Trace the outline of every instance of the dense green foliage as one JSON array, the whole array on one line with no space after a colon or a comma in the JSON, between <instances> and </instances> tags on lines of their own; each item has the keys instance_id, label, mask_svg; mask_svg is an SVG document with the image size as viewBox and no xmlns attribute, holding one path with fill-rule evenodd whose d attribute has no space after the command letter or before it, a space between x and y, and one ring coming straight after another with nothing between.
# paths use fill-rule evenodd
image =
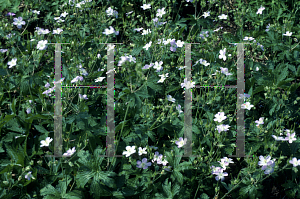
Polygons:
<instances>
[{"instance_id":1,"label":"dense green foliage","mask_svg":"<svg viewBox=\"0 0 300 199\"><path fill-rule=\"evenodd\" d=\"M300 3L296 1L214 1L158 0L151 2L132 0L98 0L82 4L80 8L70 5L68 1L25 0L21 1L1 0L0 43L0 49L8 49L0 55L0 199L19 198L176 198L184 199L193 198L266 198L273 195L279 198L300 198L299 173L297 167L289 162L293 158L300 159L299 141L300 127L300 88L299 33ZM220 167L220 159L235 154L236 132L236 89L214 88L192 88L192 112L193 154L202 157L176 157L184 154L184 146L180 148L176 141L184 136L184 114L178 114L177 105L184 111L184 89L181 85L185 78L185 69L177 70L184 65L185 46L170 51L170 45L157 44L158 39L173 39L196 44L192 46L192 81L197 85L236 85L236 67L237 47L228 43L241 43L245 37L252 37L260 44L245 45L245 92L251 97L245 100L254 107L245 110L245 153L251 158L232 158L234 163L228 166L224 180L219 182L212 173L211 166ZM115 158L101 157L106 152L106 115L107 93L105 89L86 88L62 88L63 153L75 147L77 151L69 157L56 158L44 157L54 151L53 141L46 147L39 147L44 139L54 137L54 91L50 97L45 94L47 82L53 88L54 72L55 45L49 44L45 50L37 49L38 41L46 40L50 43L71 43L62 47L62 85L72 85L71 81L79 75L85 78L79 85L106 85L106 80L95 82L98 77L106 77L107 45L98 43L122 43L114 46L115 86L115 111L116 155L123 154L127 146L147 148L146 154ZM274 171L267 175L258 165L261 156L276 158ZM227 117L226 123L230 126L229 130L218 133L214 117L219 112L224 112ZM295 132L295 141L276 141L272 135L281 136L285 128ZM163 61L163 71L157 72L153 68L143 69L144 65ZM167 165L156 164L153 160L157 151L162 154ZM153 164L146 169L136 167L144 157ZM134 56L136 61L127 61L118 66L121 57L126 55ZM19 29L12 19L21 17L25 24ZM216 72L221 67L228 68L231 76ZM103 34L111 25L119 34ZM48 34L38 34L36 27L51 30ZM143 35L134 28L150 29L151 33ZM226 61L219 58L220 51L226 48ZM109 6L119 14L110 16L107 11ZM256 126L255 120L264 117L264 124ZM163 8L166 13L159 18L156 11ZM211 65L195 64L199 59L205 60ZM164 24L156 26L153 19L157 17ZM84 76L78 67L80 63L88 74ZM57 18L64 12L68 13L60 23ZM63 30L60 34L51 34L57 27ZM167 99L168 94L176 99L175 104ZM165 73L169 75L162 83L158 82ZM151 9L140 8L145 4L151 4ZM148 50L142 47L149 43L153 43ZM256 13L261 6L265 7L261 14ZM10 67L13 58L17 58L16 64ZM78 94L87 95L88 99L82 99ZM210 11L210 16L203 17L204 12ZM228 15L226 20L219 18L223 14ZM285 36L287 31L292 32L292 36ZM33 175L28 181L28 171ZM15 16L6 16L12 11ZM37 15L33 10L41 11ZM208 35L203 37L205 30Z\"/></svg>"}]
</instances>

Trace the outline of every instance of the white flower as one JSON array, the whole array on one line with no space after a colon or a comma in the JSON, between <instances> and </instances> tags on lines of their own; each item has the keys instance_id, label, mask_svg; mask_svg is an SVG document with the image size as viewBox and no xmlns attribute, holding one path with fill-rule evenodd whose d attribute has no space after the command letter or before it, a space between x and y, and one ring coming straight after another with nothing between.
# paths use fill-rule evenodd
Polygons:
<instances>
[{"instance_id":1,"label":"white flower","mask_svg":"<svg viewBox=\"0 0 300 199\"><path fill-rule=\"evenodd\" d=\"M207 17L210 16L210 12L203 12L205 13L201 16L204 16L205 19Z\"/></svg>"},{"instance_id":2,"label":"white flower","mask_svg":"<svg viewBox=\"0 0 300 199\"><path fill-rule=\"evenodd\" d=\"M241 108L243 109L247 109L250 110L253 106L254 108L254 105L250 105L250 102L246 102L246 103L241 105Z\"/></svg>"},{"instance_id":3,"label":"white flower","mask_svg":"<svg viewBox=\"0 0 300 199\"><path fill-rule=\"evenodd\" d=\"M146 29L148 30L143 30L143 31L142 35L146 35L152 32L151 31L150 29Z\"/></svg>"},{"instance_id":4,"label":"white flower","mask_svg":"<svg viewBox=\"0 0 300 199\"><path fill-rule=\"evenodd\" d=\"M17 59L18 58L14 58L9 62L8 63L9 66L10 64L9 68L11 68L16 65Z\"/></svg>"},{"instance_id":5,"label":"white flower","mask_svg":"<svg viewBox=\"0 0 300 199\"><path fill-rule=\"evenodd\" d=\"M40 13L40 11L34 10L31 12L39 15Z\"/></svg>"},{"instance_id":6,"label":"white flower","mask_svg":"<svg viewBox=\"0 0 300 199\"><path fill-rule=\"evenodd\" d=\"M115 33L117 35L118 35L118 31L115 31L113 27L111 26L110 25L110 29L105 29L105 33L104 31L103 34L107 35Z\"/></svg>"},{"instance_id":7,"label":"white flower","mask_svg":"<svg viewBox=\"0 0 300 199\"><path fill-rule=\"evenodd\" d=\"M282 35L286 36L291 36L292 34L293 33L288 31L284 34Z\"/></svg>"},{"instance_id":8,"label":"white flower","mask_svg":"<svg viewBox=\"0 0 300 199\"><path fill-rule=\"evenodd\" d=\"M245 36L246 37L242 40L247 40L251 41L255 39L253 37L249 37Z\"/></svg>"},{"instance_id":9,"label":"white flower","mask_svg":"<svg viewBox=\"0 0 300 199\"><path fill-rule=\"evenodd\" d=\"M160 77L161 75L161 79L157 82L159 83L163 83L166 78L166 76L167 78L169 73L165 73L167 74L159 75Z\"/></svg>"},{"instance_id":10,"label":"white flower","mask_svg":"<svg viewBox=\"0 0 300 199\"><path fill-rule=\"evenodd\" d=\"M114 11L110 6L106 11L106 12L108 16L112 16Z\"/></svg>"},{"instance_id":11,"label":"white flower","mask_svg":"<svg viewBox=\"0 0 300 199\"><path fill-rule=\"evenodd\" d=\"M265 8L266 7L262 7L262 4L261 6L256 13L257 14L262 14L262 12Z\"/></svg>"},{"instance_id":12,"label":"white flower","mask_svg":"<svg viewBox=\"0 0 300 199\"><path fill-rule=\"evenodd\" d=\"M67 17L65 16L69 14L65 12L60 15L62 17Z\"/></svg>"},{"instance_id":13,"label":"white flower","mask_svg":"<svg viewBox=\"0 0 300 199\"><path fill-rule=\"evenodd\" d=\"M223 131L228 131L230 126L228 125L221 124L220 126L219 124L215 130L218 130L219 133Z\"/></svg>"},{"instance_id":14,"label":"white flower","mask_svg":"<svg viewBox=\"0 0 300 199\"><path fill-rule=\"evenodd\" d=\"M180 66L178 70L181 70L187 67L188 66Z\"/></svg>"},{"instance_id":15,"label":"white flower","mask_svg":"<svg viewBox=\"0 0 300 199\"><path fill-rule=\"evenodd\" d=\"M158 70L155 72L158 72L162 70L163 69L162 65L163 63L161 60L159 63L156 61L153 67L154 68Z\"/></svg>"},{"instance_id":16,"label":"white flower","mask_svg":"<svg viewBox=\"0 0 300 199\"><path fill-rule=\"evenodd\" d=\"M217 29L213 31L215 32L220 31L218 30L223 29L223 27L219 27L221 28L217 28Z\"/></svg>"},{"instance_id":17,"label":"white flower","mask_svg":"<svg viewBox=\"0 0 300 199\"><path fill-rule=\"evenodd\" d=\"M218 121L219 123L226 119L227 118L224 114L224 112L218 112L215 116L215 117L214 121Z\"/></svg>"},{"instance_id":18,"label":"white flower","mask_svg":"<svg viewBox=\"0 0 300 199\"><path fill-rule=\"evenodd\" d=\"M95 82L100 82L98 81L102 82L106 77L97 77L99 78L95 79Z\"/></svg>"},{"instance_id":19,"label":"white flower","mask_svg":"<svg viewBox=\"0 0 300 199\"><path fill-rule=\"evenodd\" d=\"M282 137L278 137L274 135L271 136L277 141L286 141L286 139Z\"/></svg>"},{"instance_id":20,"label":"white flower","mask_svg":"<svg viewBox=\"0 0 300 199\"><path fill-rule=\"evenodd\" d=\"M223 59L223 61L226 61L226 57L225 52L226 54L226 48L223 49L225 50L220 50L219 60L220 59L224 58Z\"/></svg>"},{"instance_id":21,"label":"white flower","mask_svg":"<svg viewBox=\"0 0 300 199\"><path fill-rule=\"evenodd\" d=\"M140 7L144 9L142 10L150 9L151 8L151 4L142 4L144 5Z\"/></svg>"},{"instance_id":22,"label":"white flower","mask_svg":"<svg viewBox=\"0 0 300 199\"><path fill-rule=\"evenodd\" d=\"M219 19L227 19L228 16L223 14L217 17L221 18Z\"/></svg>"},{"instance_id":23,"label":"white flower","mask_svg":"<svg viewBox=\"0 0 300 199\"><path fill-rule=\"evenodd\" d=\"M128 151L124 151L122 155L126 155L126 157L128 157L132 154L136 152L135 147L136 146L126 146L126 150Z\"/></svg>"},{"instance_id":24,"label":"white flower","mask_svg":"<svg viewBox=\"0 0 300 199\"><path fill-rule=\"evenodd\" d=\"M144 29L142 28L135 28L134 30L138 31L138 32Z\"/></svg>"},{"instance_id":25,"label":"white flower","mask_svg":"<svg viewBox=\"0 0 300 199\"><path fill-rule=\"evenodd\" d=\"M184 81L184 83L181 83L181 87L183 88L184 87L187 89L194 88L195 87L194 83L195 85L195 82L187 81L187 78L185 78Z\"/></svg>"},{"instance_id":26,"label":"white flower","mask_svg":"<svg viewBox=\"0 0 300 199\"><path fill-rule=\"evenodd\" d=\"M145 148L139 147L139 151L138 152L140 157L142 154L147 154L146 149L148 148Z\"/></svg>"},{"instance_id":27,"label":"white flower","mask_svg":"<svg viewBox=\"0 0 300 199\"><path fill-rule=\"evenodd\" d=\"M40 143L43 145L40 145L40 147L49 146L50 143L53 139L49 137L47 137L46 140L42 140Z\"/></svg>"},{"instance_id":28,"label":"white flower","mask_svg":"<svg viewBox=\"0 0 300 199\"><path fill-rule=\"evenodd\" d=\"M53 34L60 34L63 30L64 29L57 28L57 30L53 30Z\"/></svg>"},{"instance_id":29,"label":"white flower","mask_svg":"<svg viewBox=\"0 0 300 199\"><path fill-rule=\"evenodd\" d=\"M184 42L180 40L177 40L176 44L178 48L179 47L183 47Z\"/></svg>"},{"instance_id":30,"label":"white flower","mask_svg":"<svg viewBox=\"0 0 300 199\"><path fill-rule=\"evenodd\" d=\"M39 41L37 45L37 49L41 50L45 50L47 48L46 44L48 43L47 40L43 40Z\"/></svg>"},{"instance_id":31,"label":"white flower","mask_svg":"<svg viewBox=\"0 0 300 199\"><path fill-rule=\"evenodd\" d=\"M171 95L167 95L167 99L172 102L175 103L175 98L171 98L173 97Z\"/></svg>"},{"instance_id":32,"label":"white flower","mask_svg":"<svg viewBox=\"0 0 300 199\"><path fill-rule=\"evenodd\" d=\"M147 51L150 46L151 46L152 42L151 40L150 42L143 47L144 49L145 47Z\"/></svg>"},{"instance_id":33,"label":"white flower","mask_svg":"<svg viewBox=\"0 0 300 199\"><path fill-rule=\"evenodd\" d=\"M156 16L161 17L163 17L161 16L167 13L163 10L166 8L161 8L163 9L158 9L157 12Z\"/></svg>"},{"instance_id":34,"label":"white flower","mask_svg":"<svg viewBox=\"0 0 300 199\"><path fill-rule=\"evenodd\" d=\"M292 143L294 140L298 140L295 138L295 133L292 134L288 133L287 132L287 137L285 137L285 140L290 142L288 143Z\"/></svg>"},{"instance_id":35,"label":"white flower","mask_svg":"<svg viewBox=\"0 0 300 199\"><path fill-rule=\"evenodd\" d=\"M128 61L131 62L132 60L135 64L137 62L135 60L137 59L134 57L131 56L133 55L128 55L130 56L126 56Z\"/></svg>"},{"instance_id":36,"label":"white flower","mask_svg":"<svg viewBox=\"0 0 300 199\"><path fill-rule=\"evenodd\" d=\"M67 152L62 155L64 156L72 156L76 151L74 146L73 148L68 150Z\"/></svg>"}]
</instances>

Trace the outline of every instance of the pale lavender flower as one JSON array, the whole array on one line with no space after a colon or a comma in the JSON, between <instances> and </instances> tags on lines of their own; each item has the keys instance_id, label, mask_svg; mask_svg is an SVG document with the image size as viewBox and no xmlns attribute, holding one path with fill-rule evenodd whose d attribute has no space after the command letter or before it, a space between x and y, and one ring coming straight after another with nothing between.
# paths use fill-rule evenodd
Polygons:
<instances>
[{"instance_id":1,"label":"pale lavender flower","mask_svg":"<svg viewBox=\"0 0 300 199\"><path fill-rule=\"evenodd\" d=\"M9 12L8 11L7 16L12 16L16 15L16 14Z\"/></svg>"},{"instance_id":2,"label":"pale lavender flower","mask_svg":"<svg viewBox=\"0 0 300 199\"><path fill-rule=\"evenodd\" d=\"M67 152L62 155L64 156L72 156L76 151L74 146L73 148L68 150Z\"/></svg>"},{"instance_id":3,"label":"pale lavender flower","mask_svg":"<svg viewBox=\"0 0 300 199\"><path fill-rule=\"evenodd\" d=\"M45 86L46 88L50 87L50 85L47 81L47 84Z\"/></svg>"},{"instance_id":4,"label":"pale lavender flower","mask_svg":"<svg viewBox=\"0 0 300 199\"><path fill-rule=\"evenodd\" d=\"M288 162L294 165L292 166L295 167L296 167L300 165L300 159L296 160L298 159L294 157L293 159Z\"/></svg>"},{"instance_id":5,"label":"pale lavender flower","mask_svg":"<svg viewBox=\"0 0 300 199\"><path fill-rule=\"evenodd\" d=\"M30 112L31 114L31 109L29 108L28 107L26 111L28 115Z\"/></svg>"},{"instance_id":6,"label":"pale lavender flower","mask_svg":"<svg viewBox=\"0 0 300 199\"><path fill-rule=\"evenodd\" d=\"M177 144L179 149L180 148L186 144L187 140L187 138L183 139L181 136L178 141L175 142L176 146Z\"/></svg>"},{"instance_id":7,"label":"pale lavender flower","mask_svg":"<svg viewBox=\"0 0 300 199\"><path fill-rule=\"evenodd\" d=\"M3 53L7 52L8 49L0 49L0 52Z\"/></svg>"},{"instance_id":8,"label":"pale lavender flower","mask_svg":"<svg viewBox=\"0 0 300 199\"><path fill-rule=\"evenodd\" d=\"M175 98L171 98L173 97L171 95L167 95L168 102L169 101L170 101L174 103L175 103Z\"/></svg>"},{"instance_id":9,"label":"pale lavender flower","mask_svg":"<svg viewBox=\"0 0 300 199\"><path fill-rule=\"evenodd\" d=\"M275 162L271 160L269 161L268 161L267 165L262 166L262 170L265 170L265 172L263 173L268 174L269 174L273 172L274 171L275 163Z\"/></svg>"},{"instance_id":10,"label":"pale lavender flower","mask_svg":"<svg viewBox=\"0 0 300 199\"><path fill-rule=\"evenodd\" d=\"M218 130L219 133L223 131L225 131L225 132L229 130L228 128L231 126L227 125L221 124L220 126L219 124L215 130Z\"/></svg>"},{"instance_id":11,"label":"pale lavender flower","mask_svg":"<svg viewBox=\"0 0 300 199\"><path fill-rule=\"evenodd\" d=\"M25 175L25 177L28 181L29 180L32 178L33 180L33 177L31 173L33 173L31 171L29 172Z\"/></svg>"},{"instance_id":12,"label":"pale lavender flower","mask_svg":"<svg viewBox=\"0 0 300 199\"><path fill-rule=\"evenodd\" d=\"M12 19L15 21L13 23L15 26L16 24L19 29L22 28L22 25L25 25L25 21L21 21L23 20L22 17L20 17Z\"/></svg>"},{"instance_id":13,"label":"pale lavender flower","mask_svg":"<svg viewBox=\"0 0 300 199\"><path fill-rule=\"evenodd\" d=\"M150 165L151 167L151 162L147 162L147 158L143 158L142 161L142 163L139 159L137 162L137 167L140 168L147 169Z\"/></svg>"},{"instance_id":14,"label":"pale lavender flower","mask_svg":"<svg viewBox=\"0 0 300 199\"><path fill-rule=\"evenodd\" d=\"M257 120L254 122L258 124L256 125L258 128L260 124L264 124L263 120L264 118L265 117L261 117L261 118L258 119L260 120Z\"/></svg>"},{"instance_id":15,"label":"pale lavender flower","mask_svg":"<svg viewBox=\"0 0 300 199\"><path fill-rule=\"evenodd\" d=\"M88 95L83 95L79 94L79 97L82 99L88 99L87 96Z\"/></svg>"}]
</instances>

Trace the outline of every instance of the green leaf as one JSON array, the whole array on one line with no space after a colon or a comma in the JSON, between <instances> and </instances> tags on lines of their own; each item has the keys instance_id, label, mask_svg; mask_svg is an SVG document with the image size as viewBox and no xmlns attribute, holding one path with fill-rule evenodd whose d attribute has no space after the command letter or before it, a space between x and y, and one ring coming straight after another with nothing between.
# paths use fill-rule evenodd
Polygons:
<instances>
[{"instance_id":1,"label":"green leaf","mask_svg":"<svg viewBox=\"0 0 300 199\"><path fill-rule=\"evenodd\" d=\"M55 189L52 185L48 184L48 185L40 190L40 194L43 196L46 196L43 198L49 198L47 199L53 198L53 199L57 198L61 198L61 195L59 191Z\"/></svg>"},{"instance_id":2,"label":"green leaf","mask_svg":"<svg viewBox=\"0 0 300 199\"><path fill-rule=\"evenodd\" d=\"M200 199L209 199L209 197L206 193L202 193L200 196Z\"/></svg>"},{"instance_id":3,"label":"green leaf","mask_svg":"<svg viewBox=\"0 0 300 199\"><path fill-rule=\"evenodd\" d=\"M162 187L164 191L168 198L172 198L171 186L171 182L168 182L168 179L170 178L167 178L164 183Z\"/></svg>"},{"instance_id":4,"label":"green leaf","mask_svg":"<svg viewBox=\"0 0 300 199\"><path fill-rule=\"evenodd\" d=\"M280 18L283 11L283 10L284 9L280 8L278 13L276 21L278 21L279 17ZM269 30L268 32L270 32Z\"/></svg>"},{"instance_id":5,"label":"green leaf","mask_svg":"<svg viewBox=\"0 0 300 199\"><path fill-rule=\"evenodd\" d=\"M49 133L43 126L39 125L35 125L33 126L37 129L36 130L44 134L48 134Z\"/></svg>"},{"instance_id":6,"label":"green leaf","mask_svg":"<svg viewBox=\"0 0 300 199\"><path fill-rule=\"evenodd\" d=\"M93 171L79 171L76 176L76 181L78 185L80 188L84 188L84 187L89 180L95 175L95 172Z\"/></svg>"},{"instance_id":7,"label":"green leaf","mask_svg":"<svg viewBox=\"0 0 300 199\"><path fill-rule=\"evenodd\" d=\"M247 194L248 196L247 192L248 193L252 187L251 185L247 185L249 186L242 187L239 191L239 192L241 196L245 196Z\"/></svg>"},{"instance_id":8,"label":"green leaf","mask_svg":"<svg viewBox=\"0 0 300 199\"><path fill-rule=\"evenodd\" d=\"M182 185L183 183L183 176L178 170L177 172L177 168L176 168L173 173L175 176L178 182Z\"/></svg>"}]
</instances>

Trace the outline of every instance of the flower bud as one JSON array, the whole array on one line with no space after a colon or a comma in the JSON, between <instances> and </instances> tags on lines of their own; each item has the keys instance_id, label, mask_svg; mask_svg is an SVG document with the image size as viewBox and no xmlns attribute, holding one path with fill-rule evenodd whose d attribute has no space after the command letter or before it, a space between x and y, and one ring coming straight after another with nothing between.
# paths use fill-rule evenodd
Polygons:
<instances>
[{"instance_id":1,"label":"flower bud","mask_svg":"<svg viewBox=\"0 0 300 199\"><path fill-rule=\"evenodd\" d=\"M29 171L30 170L30 166L27 166L25 169L25 171Z\"/></svg>"},{"instance_id":2,"label":"flower bud","mask_svg":"<svg viewBox=\"0 0 300 199\"><path fill-rule=\"evenodd\" d=\"M19 176L18 179L19 182L22 178L22 176Z\"/></svg>"}]
</instances>

